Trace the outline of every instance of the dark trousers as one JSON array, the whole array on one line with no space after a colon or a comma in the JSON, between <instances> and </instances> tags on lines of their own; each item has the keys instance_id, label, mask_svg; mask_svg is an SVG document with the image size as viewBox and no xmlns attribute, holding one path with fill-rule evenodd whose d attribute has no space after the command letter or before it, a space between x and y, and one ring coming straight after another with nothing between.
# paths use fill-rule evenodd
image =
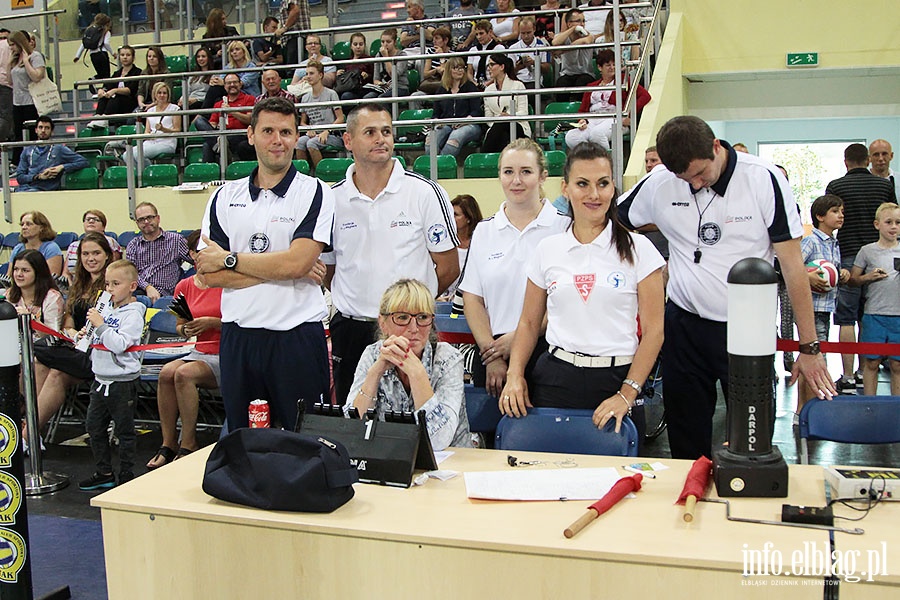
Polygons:
<instances>
[{"instance_id":1,"label":"dark trousers","mask_svg":"<svg viewBox=\"0 0 900 600\"><path fill-rule=\"evenodd\" d=\"M233 323L223 323L220 357L221 377L220 383L229 431L248 426L248 412L250 401L264 398L269 404L271 421L293 430L297 414L297 402L302 399L309 411L313 404L329 397L329 374L327 349L324 328L321 322L309 322L286 331L278 331L263 329L242 328Z\"/></svg>"},{"instance_id":2,"label":"dark trousers","mask_svg":"<svg viewBox=\"0 0 900 600\"><path fill-rule=\"evenodd\" d=\"M561 75L556 82L556 87L577 87L586 86L595 80L593 74L576 74L572 75ZM555 100L559 102L581 102L583 97L583 92L574 92L572 93L557 93Z\"/></svg>"},{"instance_id":3,"label":"dark trousers","mask_svg":"<svg viewBox=\"0 0 900 600\"><path fill-rule=\"evenodd\" d=\"M138 377L131 381L101 384L96 381L91 384L90 400L86 416L86 429L90 437L90 443L98 473L113 474L110 442L107 429L111 419L114 423L114 431L119 443L119 452L120 474L133 471L135 455L136 437L134 427L134 404L138 396Z\"/></svg>"},{"instance_id":4,"label":"dark trousers","mask_svg":"<svg viewBox=\"0 0 900 600\"><path fill-rule=\"evenodd\" d=\"M35 120L39 117L36 107L32 104L19 106L13 104L12 112L14 123L14 139L17 141L24 141L24 136L23 131L25 122L31 120ZM14 149L13 154L13 164L18 164L23 148L19 147ZM36 140L34 126L28 128L29 134L29 139Z\"/></svg>"},{"instance_id":5,"label":"dark trousers","mask_svg":"<svg viewBox=\"0 0 900 600\"><path fill-rule=\"evenodd\" d=\"M129 95L113 95L115 96L102 98L98 100L96 114L101 115L124 114L133 112L137 106L137 99ZM131 119L124 118L112 120L117 123L123 123Z\"/></svg>"},{"instance_id":6,"label":"dark trousers","mask_svg":"<svg viewBox=\"0 0 900 600\"><path fill-rule=\"evenodd\" d=\"M378 338L378 327L376 322L360 321L348 318L338 313L331 319L330 329L336 398L338 404L343 405L346 401L354 379L356 368L363 352L367 346L375 342Z\"/></svg>"},{"instance_id":7,"label":"dark trousers","mask_svg":"<svg viewBox=\"0 0 900 600\"><path fill-rule=\"evenodd\" d=\"M211 86L208 90L202 105L202 108L206 109L213 108L216 102L222 99L226 94L224 86L215 85L217 86Z\"/></svg>"},{"instance_id":8,"label":"dark trousers","mask_svg":"<svg viewBox=\"0 0 900 600\"><path fill-rule=\"evenodd\" d=\"M236 160L256 160L255 148L249 142L245 131L241 131L240 133L228 135L226 138L228 144L229 158L229 162ZM220 138L216 137L205 137L203 143L203 158L204 162L213 163L218 162L217 152L214 147ZM194 120L197 131L213 131L217 129L211 125L205 116L201 115Z\"/></svg>"},{"instance_id":9,"label":"dark trousers","mask_svg":"<svg viewBox=\"0 0 900 600\"><path fill-rule=\"evenodd\" d=\"M93 66L96 72L96 79L100 79L109 78L111 74L110 60L107 51L103 51L101 52L90 52L90 58Z\"/></svg>"},{"instance_id":10,"label":"dark trousers","mask_svg":"<svg viewBox=\"0 0 900 600\"><path fill-rule=\"evenodd\" d=\"M662 366L665 384L664 402L666 413L667 429L672 457L693 460L703 455L711 457L712 433L712 422L717 400L716 382L720 381L726 400L728 396L728 357L726 341L726 323L707 320L681 308L670 301L666 304L665 319L665 340L662 351Z\"/></svg>"},{"instance_id":11,"label":"dark trousers","mask_svg":"<svg viewBox=\"0 0 900 600\"><path fill-rule=\"evenodd\" d=\"M0 85L0 141L8 141L13 137L14 124L12 99L13 95L12 87L4 85Z\"/></svg>"},{"instance_id":12,"label":"dark trousers","mask_svg":"<svg viewBox=\"0 0 900 600\"><path fill-rule=\"evenodd\" d=\"M485 153L501 152L510 142L510 128L509 123L496 123L490 127L485 136L482 146L481 151ZM515 128L516 134L516 139L527 137L521 125L516 124Z\"/></svg>"}]
</instances>

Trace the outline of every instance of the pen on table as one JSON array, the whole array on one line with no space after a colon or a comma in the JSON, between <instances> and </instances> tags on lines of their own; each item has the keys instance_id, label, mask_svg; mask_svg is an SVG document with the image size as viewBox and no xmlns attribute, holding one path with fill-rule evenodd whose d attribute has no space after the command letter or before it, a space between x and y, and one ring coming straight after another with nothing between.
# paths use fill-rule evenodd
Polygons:
<instances>
[{"instance_id":1,"label":"pen on table","mask_svg":"<svg viewBox=\"0 0 900 600\"><path fill-rule=\"evenodd\" d=\"M651 479L655 479L657 477L652 472L644 471L640 469L629 466L623 466L622 468L627 471L634 473L640 474Z\"/></svg>"}]
</instances>

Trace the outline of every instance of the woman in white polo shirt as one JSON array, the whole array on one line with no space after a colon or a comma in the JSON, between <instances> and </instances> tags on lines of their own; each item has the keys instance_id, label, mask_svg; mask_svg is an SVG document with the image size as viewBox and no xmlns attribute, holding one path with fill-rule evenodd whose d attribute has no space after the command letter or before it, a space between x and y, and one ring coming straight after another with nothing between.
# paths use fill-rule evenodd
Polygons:
<instances>
[{"instance_id":1,"label":"woman in white polo shirt","mask_svg":"<svg viewBox=\"0 0 900 600\"><path fill-rule=\"evenodd\" d=\"M522 314L515 333L506 385L499 400L500 411L511 417L524 416L529 406L595 409L593 421L600 429L611 419L615 419L617 433L624 415L629 414L662 346L664 298L662 278L663 259L647 238L627 231L618 220L611 160L606 150L594 143L581 143L568 153L561 193L569 200L574 223L566 232L541 241L527 268L528 282ZM528 387L523 372L540 333L545 311L547 315L547 341L550 347L538 360ZM642 333L639 341L636 328L639 315ZM634 415L641 434L640 416Z\"/></svg>"},{"instance_id":2,"label":"woman in white polo shirt","mask_svg":"<svg viewBox=\"0 0 900 600\"><path fill-rule=\"evenodd\" d=\"M511 342L524 299L526 282L525 268L538 243L546 237L565 231L570 222L569 218L556 210L552 203L544 198L541 187L547 176L546 160L542 150L532 139L522 138L512 142L502 151L499 161L499 176L505 199L494 216L482 222L473 232L463 279L459 287L463 294L465 315L482 357L473 367L473 378L477 386L484 386L491 395L498 396L505 383ZM539 346L534 360L543 348Z\"/></svg>"}]
</instances>

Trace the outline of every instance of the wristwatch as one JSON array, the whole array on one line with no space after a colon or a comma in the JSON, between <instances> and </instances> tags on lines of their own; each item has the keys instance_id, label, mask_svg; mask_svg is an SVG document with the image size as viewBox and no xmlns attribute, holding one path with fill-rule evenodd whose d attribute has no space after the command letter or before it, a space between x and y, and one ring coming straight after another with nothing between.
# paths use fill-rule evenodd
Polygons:
<instances>
[{"instance_id":1,"label":"wristwatch","mask_svg":"<svg viewBox=\"0 0 900 600\"><path fill-rule=\"evenodd\" d=\"M819 341L816 340L809 343L799 344L799 353L802 354L812 355L816 355L821 353Z\"/></svg>"},{"instance_id":2,"label":"wristwatch","mask_svg":"<svg viewBox=\"0 0 900 600\"><path fill-rule=\"evenodd\" d=\"M238 260L238 256L236 252L231 252L225 257L224 262L224 267L231 270L235 269L237 265Z\"/></svg>"}]
</instances>

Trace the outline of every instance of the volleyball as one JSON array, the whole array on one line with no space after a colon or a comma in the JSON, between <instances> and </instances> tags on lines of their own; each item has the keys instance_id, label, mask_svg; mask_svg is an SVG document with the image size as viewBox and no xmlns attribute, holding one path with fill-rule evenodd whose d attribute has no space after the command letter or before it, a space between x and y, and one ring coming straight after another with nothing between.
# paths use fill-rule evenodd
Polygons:
<instances>
[{"instance_id":1,"label":"volleyball","mask_svg":"<svg viewBox=\"0 0 900 600\"><path fill-rule=\"evenodd\" d=\"M839 277L839 269L832 263L824 259L820 259L807 263L807 268L809 272L818 271L819 276L828 284L829 288L833 288L838 285Z\"/></svg>"}]
</instances>

